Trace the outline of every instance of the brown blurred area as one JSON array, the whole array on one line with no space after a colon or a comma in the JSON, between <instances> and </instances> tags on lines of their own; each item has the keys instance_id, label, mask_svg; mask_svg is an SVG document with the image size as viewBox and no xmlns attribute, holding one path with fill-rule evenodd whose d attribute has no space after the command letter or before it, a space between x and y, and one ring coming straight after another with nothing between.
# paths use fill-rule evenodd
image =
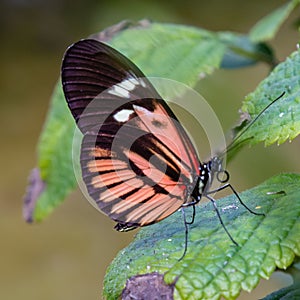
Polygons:
<instances>
[{"instance_id":1,"label":"brown blurred area","mask_svg":"<svg viewBox=\"0 0 300 300\"><path fill-rule=\"evenodd\" d=\"M0 179L0 250L0 299L41 299L45 300L70 299L100 299L104 273L106 268L117 253L131 241L133 234L127 233L118 233L113 230L113 222L90 206L79 191L74 191L54 213L40 224L26 224L22 218L22 200L25 192L29 171L36 165L36 144L45 119L52 90L59 77L62 56L67 46L73 42L125 19L139 20L145 18L162 22L173 22L198 26L213 30L229 30L246 33L257 20L286 1L259 0L242 2L237 0L185 1L120 1L79 1L57 0L52 1L26 0L1 0L0 5L0 33L1 37L0 56L1 73L0 82L0 128L1 134ZM291 143L265 148L261 145L242 151L229 167L233 185L240 191L253 186L280 172L299 172L299 138ZM264 64L242 70L219 71L205 80L199 85L206 97L211 103L225 128L228 129L237 120L240 104L246 94L253 90L260 80L267 75L268 69ZM295 11L271 43L275 50L278 58L282 60L295 49L299 38L294 22L298 19ZM256 299L279 287L287 284L289 279L276 274L270 281L262 283L252 296L245 293L239 299Z\"/></svg>"}]
</instances>

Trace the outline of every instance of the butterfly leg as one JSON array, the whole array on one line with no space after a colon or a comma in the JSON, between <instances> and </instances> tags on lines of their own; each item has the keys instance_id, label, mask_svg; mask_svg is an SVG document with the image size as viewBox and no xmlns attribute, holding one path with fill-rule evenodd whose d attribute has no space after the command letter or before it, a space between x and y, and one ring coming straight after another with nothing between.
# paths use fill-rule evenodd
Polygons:
<instances>
[{"instance_id":1,"label":"butterfly leg","mask_svg":"<svg viewBox=\"0 0 300 300\"><path fill-rule=\"evenodd\" d=\"M225 231L232 242L237 246L239 246L238 244L233 238L227 229L225 225L226 224L224 224L219 211L217 206L216 203L215 199L214 199L210 196L206 194L205 197L207 197L212 203L216 212L220 222Z\"/></svg>"},{"instance_id":2,"label":"butterfly leg","mask_svg":"<svg viewBox=\"0 0 300 300\"><path fill-rule=\"evenodd\" d=\"M184 250L182 255L179 259L178 261L182 260L185 255L186 255L188 244L188 229L189 231L188 225L193 223L194 221L195 212L195 208L193 205L193 215L192 220L191 222L187 222L186 217L185 210L184 212L184 207L181 208L181 210L184 222L185 230L185 243Z\"/></svg>"},{"instance_id":3,"label":"butterfly leg","mask_svg":"<svg viewBox=\"0 0 300 300\"><path fill-rule=\"evenodd\" d=\"M189 206L192 206L193 210L192 217L190 221L187 221L186 218L184 219L186 224L189 224L190 225L194 223L196 211L195 210L195 204L193 204Z\"/></svg>"},{"instance_id":4,"label":"butterfly leg","mask_svg":"<svg viewBox=\"0 0 300 300\"><path fill-rule=\"evenodd\" d=\"M265 214L263 213L258 213L252 210L244 203L240 197L237 192L230 183L228 183L222 186L217 189L213 190L211 190L208 192L207 192L205 196L209 195L207 194L212 194L220 191L227 188L230 188L231 190L235 195L241 204L242 205L251 213L255 215L260 215L265 216ZM210 199L209 197L206 198Z\"/></svg>"}]
</instances>

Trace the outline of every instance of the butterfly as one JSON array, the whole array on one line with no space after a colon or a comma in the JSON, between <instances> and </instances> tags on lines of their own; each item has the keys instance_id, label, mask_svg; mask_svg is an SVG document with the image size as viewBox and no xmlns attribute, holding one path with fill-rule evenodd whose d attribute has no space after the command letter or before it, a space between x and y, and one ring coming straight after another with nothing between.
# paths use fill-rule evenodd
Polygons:
<instances>
[{"instance_id":1,"label":"butterfly","mask_svg":"<svg viewBox=\"0 0 300 300\"><path fill-rule=\"evenodd\" d=\"M195 216L195 206L203 196L211 200L223 227L232 241L236 244L224 225L212 194L226 188L230 188L239 200L241 204L254 214L259 214L249 209L242 201L229 182L229 174L222 166L222 159L216 156L207 162L201 163L191 139L170 108L139 68L121 53L104 43L91 39L85 39L74 44L67 49L63 59L61 75L64 94L69 108L83 136L80 158L82 177L89 195L103 212L117 223L115 229L119 231L126 231L156 223L166 218L181 209L186 230L184 256L187 250L188 224L193 223ZM193 215L190 223L185 218L184 207L193 206ZM216 189L212 190L212 182L216 179L225 184Z\"/></svg>"}]
</instances>

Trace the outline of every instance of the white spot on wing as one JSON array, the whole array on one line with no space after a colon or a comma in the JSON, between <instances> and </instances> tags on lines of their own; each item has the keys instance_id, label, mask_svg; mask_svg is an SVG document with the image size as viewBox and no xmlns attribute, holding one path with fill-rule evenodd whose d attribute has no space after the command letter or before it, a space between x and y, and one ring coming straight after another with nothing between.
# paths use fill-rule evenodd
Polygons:
<instances>
[{"instance_id":1,"label":"white spot on wing","mask_svg":"<svg viewBox=\"0 0 300 300\"><path fill-rule=\"evenodd\" d=\"M145 88L146 88L146 84L141 78L140 80L140 84Z\"/></svg>"},{"instance_id":2,"label":"white spot on wing","mask_svg":"<svg viewBox=\"0 0 300 300\"><path fill-rule=\"evenodd\" d=\"M135 79L134 79L137 83L137 84L131 79L127 79L123 81L118 85L121 87L129 91L131 91L135 88L138 83Z\"/></svg>"},{"instance_id":3,"label":"white spot on wing","mask_svg":"<svg viewBox=\"0 0 300 300\"><path fill-rule=\"evenodd\" d=\"M145 88L146 88L146 84L142 79L138 78L139 79L132 77L128 77L128 78L117 84L112 87L108 92L110 94L118 96L124 98L130 98L130 94L129 92L133 91L137 86L141 86Z\"/></svg>"},{"instance_id":4,"label":"white spot on wing","mask_svg":"<svg viewBox=\"0 0 300 300\"><path fill-rule=\"evenodd\" d=\"M118 96L124 98L129 98L129 91L125 89L121 86L120 85L116 85L112 87L108 92L110 94Z\"/></svg>"},{"instance_id":5,"label":"white spot on wing","mask_svg":"<svg viewBox=\"0 0 300 300\"><path fill-rule=\"evenodd\" d=\"M129 77L127 80L131 82L131 83L135 85L139 85L139 81L135 78L133 77Z\"/></svg>"},{"instance_id":6,"label":"white spot on wing","mask_svg":"<svg viewBox=\"0 0 300 300\"><path fill-rule=\"evenodd\" d=\"M127 109L123 109L118 112L113 116L116 121L121 122L127 122L129 119L131 114L135 112L132 110Z\"/></svg>"},{"instance_id":7,"label":"white spot on wing","mask_svg":"<svg viewBox=\"0 0 300 300\"><path fill-rule=\"evenodd\" d=\"M141 112L143 114L148 115L152 114L152 112L143 107L137 105L133 105L134 110L138 112Z\"/></svg>"}]
</instances>

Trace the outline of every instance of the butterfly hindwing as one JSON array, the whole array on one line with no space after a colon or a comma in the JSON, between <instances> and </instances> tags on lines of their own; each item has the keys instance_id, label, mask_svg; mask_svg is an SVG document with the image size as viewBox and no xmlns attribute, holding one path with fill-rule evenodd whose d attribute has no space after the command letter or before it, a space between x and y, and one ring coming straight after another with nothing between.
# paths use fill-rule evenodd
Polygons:
<instances>
[{"instance_id":1,"label":"butterfly hindwing","mask_svg":"<svg viewBox=\"0 0 300 300\"><path fill-rule=\"evenodd\" d=\"M148 225L157 222L171 214L181 207L184 202L188 201L197 176L199 162L194 148L188 136L169 107L160 97L152 85L135 65L114 49L96 40L82 40L69 48L65 55L62 68L62 79L64 92L70 109L80 129L84 135L81 148L81 160L82 176L90 196L96 202L100 209L112 219L120 223L123 230L130 227Z\"/></svg>"}]
</instances>

